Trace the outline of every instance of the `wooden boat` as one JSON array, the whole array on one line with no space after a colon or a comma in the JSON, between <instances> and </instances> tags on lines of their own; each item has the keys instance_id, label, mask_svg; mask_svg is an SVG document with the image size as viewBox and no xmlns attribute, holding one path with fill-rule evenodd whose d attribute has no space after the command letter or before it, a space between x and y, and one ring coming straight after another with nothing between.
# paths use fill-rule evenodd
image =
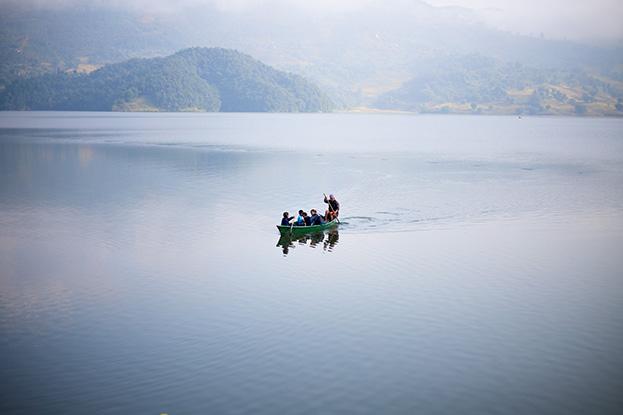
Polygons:
<instances>
[{"instance_id":1,"label":"wooden boat","mask_svg":"<svg viewBox=\"0 0 623 415\"><path fill-rule=\"evenodd\" d=\"M300 235L321 232L327 229L335 228L339 223L336 218L335 220L318 225L310 226L288 226L276 225L281 235Z\"/></svg>"}]
</instances>

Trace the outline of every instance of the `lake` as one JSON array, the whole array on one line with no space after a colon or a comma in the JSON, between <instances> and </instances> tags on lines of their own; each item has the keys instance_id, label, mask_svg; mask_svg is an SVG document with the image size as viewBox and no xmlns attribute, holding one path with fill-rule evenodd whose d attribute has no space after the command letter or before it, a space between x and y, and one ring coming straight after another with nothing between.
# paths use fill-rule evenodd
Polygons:
<instances>
[{"instance_id":1,"label":"lake","mask_svg":"<svg viewBox=\"0 0 623 415\"><path fill-rule=\"evenodd\" d=\"M623 119L353 114L234 114L0 113L0 122L0 349L3 384L0 412L15 414L241 414L382 414L554 414L619 413L623 405ZM283 211L325 209L323 193L334 193L341 204L341 225L334 231L298 240L281 240L276 228Z\"/></svg>"}]
</instances>

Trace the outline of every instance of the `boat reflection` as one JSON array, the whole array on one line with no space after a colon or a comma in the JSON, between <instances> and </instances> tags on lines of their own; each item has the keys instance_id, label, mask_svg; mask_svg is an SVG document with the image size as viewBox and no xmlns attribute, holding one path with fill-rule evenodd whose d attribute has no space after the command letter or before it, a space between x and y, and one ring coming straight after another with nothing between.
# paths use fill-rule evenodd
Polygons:
<instances>
[{"instance_id":1,"label":"boat reflection","mask_svg":"<svg viewBox=\"0 0 623 415\"><path fill-rule=\"evenodd\" d=\"M325 252L332 252L339 240L339 233L336 229L325 232L320 232L298 236L282 235L279 239L276 246L282 249L283 255L288 255L291 249L301 246L306 246L312 248L322 247Z\"/></svg>"}]
</instances>

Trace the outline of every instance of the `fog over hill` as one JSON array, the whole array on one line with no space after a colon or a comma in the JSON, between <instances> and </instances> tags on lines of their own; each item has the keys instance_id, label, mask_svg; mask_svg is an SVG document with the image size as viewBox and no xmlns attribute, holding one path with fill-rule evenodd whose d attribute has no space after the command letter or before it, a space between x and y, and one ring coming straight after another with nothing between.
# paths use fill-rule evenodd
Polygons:
<instances>
[{"instance_id":1,"label":"fog over hill","mask_svg":"<svg viewBox=\"0 0 623 415\"><path fill-rule=\"evenodd\" d=\"M5 85L15 79L48 72L72 70L89 71L102 65L136 57L164 56L186 47L199 46L232 48L251 55L277 68L301 74L318 83L333 99L344 107L370 106L421 111L473 112L474 105L482 112L513 112L618 114L617 105L623 95L623 51L620 31L610 22L621 15L621 6L610 0L593 1L590 14L578 2L542 1L537 8L532 0L521 8L518 2L500 1L493 10L490 2L393 0L373 0L333 2L326 0L311 3L295 0L235 1L209 1L187 0L176 2L132 0L128 1L90 2L69 0L46 2L2 2L0 38L0 84ZM505 93L496 95L467 93L479 89L477 72L489 71L487 64L501 68L517 64L527 69L513 72L515 76L530 75L525 78L511 79L503 74L495 83ZM521 26L532 8L535 24ZM563 39L576 31L585 36L571 41ZM575 21L583 23L565 30L565 25ZM433 82L429 76L436 73L444 75ZM474 67L477 62L487 62L484 67ZM436 97L423 103L422 96ZM447 89L464 89L452 93Z\"/></svg>"}]
</instances>

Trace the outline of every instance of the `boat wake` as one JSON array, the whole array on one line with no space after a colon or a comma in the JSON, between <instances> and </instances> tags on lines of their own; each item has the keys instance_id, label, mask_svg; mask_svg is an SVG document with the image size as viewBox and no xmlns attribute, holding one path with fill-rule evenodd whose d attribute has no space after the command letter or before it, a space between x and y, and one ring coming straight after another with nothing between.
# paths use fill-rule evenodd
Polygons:
<instances>
[{"instance_id":1,"label":"boat wake","mask_svg":"<svg viewBox=\"0 0 623 415\"><path fill-rule=\"evenodd\" d=\"M341 219L339 231L358 233L379 232L402 232L422 230L447 225L461 220L456 216L419 216L405 212L375 212L374 216L348 216Z\"/></svg>"}]
</instances>

